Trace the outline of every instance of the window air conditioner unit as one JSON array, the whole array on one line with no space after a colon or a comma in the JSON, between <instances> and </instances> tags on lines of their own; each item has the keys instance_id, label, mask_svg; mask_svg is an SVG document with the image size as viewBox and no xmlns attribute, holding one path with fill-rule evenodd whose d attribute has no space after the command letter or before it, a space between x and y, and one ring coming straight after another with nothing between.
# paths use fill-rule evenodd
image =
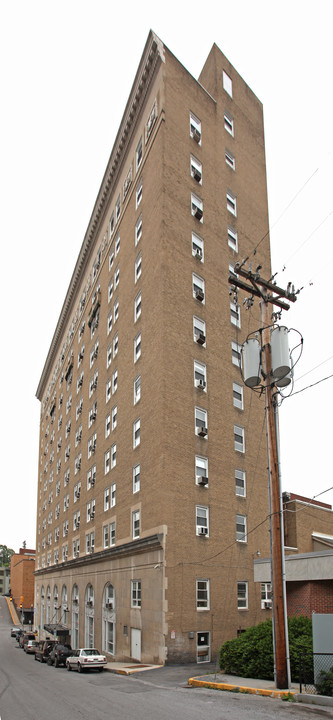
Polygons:
<instances>
[{"instance_id":1,"label":"window air conditioner unit","mask_svg":"<svg viewBox=\"0 0 333 720\"><path fill-rule=\"evenodd\" d=\"M95 511L92 511L91 514L91 519L94 519L95 515Z\"/></svg>"},{"instance_id":2,"label":"window air conditioner unit","mask_svg":"<svg viewBox=\"0 0 333 720\"><path fill-rule=\"evenodd\" d=\"M91 418L93 421L96 419L96 412L93 412Z\"/></svg>"},{"instance_id":3,"label":"window air conditioner unit","mask_svg":"<svg viewBox=\"0 0 333 720\"><path fill-rule=\"evenodd\" d=\"M263 608L266 609L271 609L272 607L272 601L270 600L266 601L264 601L263 604Z\"/></svg>"},{"instance_id":4,"label":"window air conditioner unit","mask_svg":"<svg viewBox=\"0 0 333 720\"><path fill-rule=\"evenodd\" d=\"M203 426L202 426L198 428L198 435L202 437L203 437L207 436L208 432L207 428Z\"/></svg>"},{"instance_id":5,"label":"window air conditioner unit","mask_svg":"<svg viewBox=\"0 0 333 720\"><path fill-rule=\"evenodd\" d=\"M77 490L76 495L76 496L79 500L80 496L80 490Z\"/></svg>"},{"instance_id":6,"label":"window air conditioner unit","mask_svg":"<svg viewBox=\"0 0 333 720\"><path fill-rule=\"evenodd\" d=\"M201 173L198 169L193 166L192 167L192 176L196 181L200 182L201 178Z\"/></svg>"},{"instance_id":7,"label":"window air conditioner unit","mask_svg":"<svg viewBox=\"0 0 333 720\"><path fill-rule=\"evenodd\" d=\"M66 529L65 532L65 536L68 536L68 529Z\"/></svg>"},{"instance_id":8,"label":"window air conditioner unit","mask_svg":"<svg viewBox=\"0 0 333 720\"><path fill-rule=\"evenodd\" d=\"M111 609L113 609L113 603L112 601L108 601L107 603L106 601L106 608Z\"/></svg>"},{"instance_id":9,"label":"window air conditioner unit","mask_svg":"<svg viewBox=\"0 0 333 720\"><path fill-rule=\"evenodd\" d=\"M202 259L202 250L200 248L196 248L195 252L195 256L199 259Z\"/></svg>"},{"instance_id":10,"label":"window air conditioner unit","mask_svg":"<svg viewBox=\"0 0 333 720\"><path fill-rule=\"evenodd\" d=\"M91 486L93 487L95 484L95 479L93 476L91 479Z\"/></svg>"},{"instance_id":11,"label":"window air conditioner unit","mask_svg":"<svg viewBox=\"0 0 333 720\"><path fill-rule=\"evenodd\" d=\"M197 381L196 386L201 389L205 389L206 387L206 381L202 380L204 379L200 379L198 380Z\"/></svg>"},{"instance_id":12,"label":"window air conditioner unit","mask_svg":"<svg viewBox=\"0 0 333 720\"><path fill-rule=\"evenodd\" d=\"M208 533L208 528L206 527L200 526L198 529L198 534L201 535L207 535Z\"/></svg>"},{"instance_id":13,"label":"window air conditioner unit","mask_svg":"<svg viewBox=\"0 0 333 720\"><path fill-rule=\"evenodd\" d=\"M80 519L77 519L76 524L77 529L80 525Z\"/></svg>"},{"instance_id":14,"label":"window air conditioner unit","mask_svg":"<svg viewBox=\"0 0 333 720\"><path fill-rule=\"evenodd\" d=\"M78 604L78 597L74 597L73 599L73 603L76 604Z\"/></svg>"},{"instance_id":15,"label":"window air conditioner unit","mask_svg":"<svg viewBox=\"0 0 333 720\"><path fill-rule=\"evenodd\" d=\"M197 206L195 205L193 205L193 215L199 220L201 220L203 216L203 210Z\"/></svg>"},{"instance_id":16,"label":"window air conditioner unit","mask_svg":"<svg viewBox=\"0 0 333 720\"><path fill-rule=\"evenodd\" d=\"M204 486L208 485L208 476L199 476L198 479L198 484Z\"/></svg>"},{"instance_id":17,"label":"window air conditioner unit","mask_svg":"<svg viewBox=\"0 0 333 720\"><path fill-rule=\"evenodd\" d=\"M201 138L201 134L198 129L197 129L192 126L192 136L194 140L198 143L199 143Z\"/></svg>"},{"instance_id":18,"label":"window air conditioner unit","mask_svg":"<svg viewBox=\"0 0 333 720\"><path fill-rule=\"evenodd\" d=\"M204 298L204 293L202 289L198 289L197 291L196 289L195 295L196 299L197 299L201 302L203 302Z\"/></svg>"}]
</instances>

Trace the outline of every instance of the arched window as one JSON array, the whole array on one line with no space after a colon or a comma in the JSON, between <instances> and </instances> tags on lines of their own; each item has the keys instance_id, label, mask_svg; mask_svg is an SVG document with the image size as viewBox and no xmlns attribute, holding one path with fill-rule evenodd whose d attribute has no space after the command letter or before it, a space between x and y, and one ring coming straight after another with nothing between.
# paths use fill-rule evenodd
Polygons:
<instances>
[{"instance_id":1,"label":"arched window","mask_svg":"<svg viewBox=\"0 0 333 720\"><path fill-rule=\"evenodd\" d=\"M67 589L66 585L63 585L62 589L61 598L61 613L60 622L65 625L67 624L68 612L68 602Z\"/></svg>"},{"instance_id":2,"label":"arched window","mask_svg":"<svg viewBox=\"0 0 333 720\"><path fill-rule=\"evenodd\" d=\"M75 583L72 590L72 645L73 649L79 649L79 592L78 587Z\"/></svg>"},{"instance_id":3,"label":"arched window","mask_svg":"<svg viewBox=\"0 0 333 720\"><path fill-rule=\"evenodd\" d=\"M94 591L92 585L88 584L85 595L85 646L89 648L94 648Z\"/></svg>"},{"instance_id":4,"label":"arched window","mask_svg":"<svg viewBox=\"0 0 333 720\"><path fill-rule=\"evenodd\" d=\"M51 595L50 586L47 586L46 597L46 624L49 624L50 622L51 610Z\"/></svg>"},{"instance_id":5,"label":"arched window","mask_svg":"<svg viewBox=\"0 0 333 720\"><path fill-rule=\"evenodd\" d=\"M51 623L57 623L58 621L58 610L59 606L58 601L58 590L57 585L54 586L53 597L53 602L52 619Z\"/></svg>"},{"instance_id":6,"label":"arched window","mask_svg":"<svg viewBox=\"0 0 333 720\"><path fill-rule=\"evenodd\" d=\"M115 632L116 624L115 601L115 594L113 585L109 582L104 589L103 596L102 619L102 650L111 655L115 655Z\"/></svg>"},{"instance_id":7,"label":"arched window","mask_svg":"<svg viewBox=\"0 0 333 720\"><path fill-rule=\"evenodd\" d=\"M45 611L45 593L44 586L42 586L41 591L41 599L40 618L40 628L42 631L44 627Z\"/></svg>"}]
</instances>

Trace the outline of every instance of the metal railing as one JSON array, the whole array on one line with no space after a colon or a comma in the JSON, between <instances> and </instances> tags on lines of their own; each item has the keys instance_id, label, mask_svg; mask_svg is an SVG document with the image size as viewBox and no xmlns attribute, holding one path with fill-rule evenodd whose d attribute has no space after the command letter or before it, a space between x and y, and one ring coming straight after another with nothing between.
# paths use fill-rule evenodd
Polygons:
<instances>
[{"instance_id":1,"label":"metal railing","mask_svg":"<svg viewBox=\"0 0 333 720\"><path fill-rule=\"evenodd\" d=\"M333 696L333 653L323 653L299 652L299 677L300 693L326 695Z\"/></svg>"}]
</instances>

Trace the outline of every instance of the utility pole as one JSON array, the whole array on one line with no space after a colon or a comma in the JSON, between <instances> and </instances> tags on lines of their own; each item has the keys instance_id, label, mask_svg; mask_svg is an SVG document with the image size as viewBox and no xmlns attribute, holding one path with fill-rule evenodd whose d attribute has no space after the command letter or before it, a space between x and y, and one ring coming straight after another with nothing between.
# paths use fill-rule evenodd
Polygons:
<instances>
[{"instance_id":1,"label":"utility pole","mask_svg":"<svg viewBox=\"0 0 333 720\"><path fill-rule=\"evenodd\" d=\"M289 284L287 290L280 288L269 280L265 280L259 276L260 266L253 272L244 268L241 264L237 263L233 271L238 275L230 275L229 282L236 293L238 288L250 293L250 297L244 302L250 307L253 303L253 296L260 298L261 314L261 328L262 346L261 355L266 404L266 415L268 446L268 460L270 484L271 544L271 563L273 594L273 621L275 673L276 688L281 689L288 689L290 685L289 655L287 621L284 566L284 539L279 464L279 452L277 434L277 412L276 391L273 391L274 381L272 370L271 345L270 340L272 327L268 309L269 305L277 306L282 310L289 310L290 306L286 301L295 302L297 298L293 287Z\"/></svg>"}]
</instances>

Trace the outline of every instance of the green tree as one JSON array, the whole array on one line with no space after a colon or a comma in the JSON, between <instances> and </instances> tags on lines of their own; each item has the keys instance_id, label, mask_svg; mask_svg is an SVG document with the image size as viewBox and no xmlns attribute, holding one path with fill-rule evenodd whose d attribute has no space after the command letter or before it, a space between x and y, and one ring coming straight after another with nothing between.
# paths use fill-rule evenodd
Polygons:
<instances>
[{"instance_id":1,"label":"green tree","mask_svg":"<svg viewBox=\"0 0 333 720\"><path fill-rule=\"evenodd\" d=\"M9 548L5 545L0 544L0 564L7 566L9 566L11 557L15 552L14 550Z\"/></svg>"}]
</instances>

